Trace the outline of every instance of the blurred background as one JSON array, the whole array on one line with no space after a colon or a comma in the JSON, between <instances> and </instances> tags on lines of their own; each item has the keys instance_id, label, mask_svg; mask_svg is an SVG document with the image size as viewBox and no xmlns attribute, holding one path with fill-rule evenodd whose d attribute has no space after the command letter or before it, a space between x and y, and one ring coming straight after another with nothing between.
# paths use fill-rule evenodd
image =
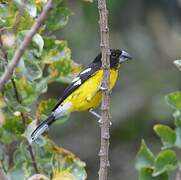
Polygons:
<instances>
[{"instance_id":1,"label":"blurred background","mask_svg":"<svg viewBox=\"0 0 181 180\"><path fill-rule=\"evenodd\" d=\"M181 58L181 0L112 0L108 0L110 36L110 44L111 48L119 48L128 51L135 59L126 63L121 66L119 78L118 82L111 96L111 112L113 125L111 127L110 162L110 180L134 180L138 178L134 165L135 157L140 145L141 139L144 138L151 149L155 154L159 151L161 143L152 130L154 124L160 123L173 125L172 118L172 111L167 105L164 99L165 95L173 91L179 90L181 86L180 76L179 72L173 63L173 60ZM88 179L97 179L99 166L99 159L98 154L100 146L100 128L97 122L97 119L87 112L75 113L71 114L70 120L61 126L54 125L50 130L50 136L60 145L74 152L81 160L85 161L87 165ZM77 62L85 66L91 62L99 52L100 35L99 32L97 2L89 3L81 1L69 0L67 3L74 13L70 18L68 25L56 34L60 40L68 40L68 44L72 51L72 59ZM57 83L50 86L46 96L58 98L63 90L66 86Z\"/></svg>"}]
</instances>

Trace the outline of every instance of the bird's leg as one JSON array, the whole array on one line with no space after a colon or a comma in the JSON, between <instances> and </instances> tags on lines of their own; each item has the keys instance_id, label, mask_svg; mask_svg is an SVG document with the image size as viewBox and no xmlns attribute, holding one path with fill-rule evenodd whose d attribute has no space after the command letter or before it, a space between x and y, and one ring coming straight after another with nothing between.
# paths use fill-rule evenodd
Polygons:
<instances>
[{"instance_id":1,"label":"bird's leg","mask_svg":"<svg viewBox=\"0 0 181 180\"><path fill-rule=\"evenodd\" d=\"M100 115L92 109L90 109L89 112L99 119L98 122L98 123L102 124L102 119L101 115ZM112 123L110 120L110 125L111 127Z\"/></svg>"},{"instance_id":2,"label":"bird's leg","mask_svg":"<svg viewBox=\"0 0 181 180\"><path fill-rule=\"evenodd\" d=\"M92 109L90 109L89 112L99 119L98 122L99 123L101 124L102 122L101 115L100 115Z\"/></svg>"},{"instance_id":3,"label":"bird's leg","mask_svg":"<svg viewBox=\"0 0 181 180\"><path fill-rule=\"evenodd\" d=\"M101 85L99 88L99 89L103 91L107 90L107 88L106 88Z\"/></svg>"}]
</instances>

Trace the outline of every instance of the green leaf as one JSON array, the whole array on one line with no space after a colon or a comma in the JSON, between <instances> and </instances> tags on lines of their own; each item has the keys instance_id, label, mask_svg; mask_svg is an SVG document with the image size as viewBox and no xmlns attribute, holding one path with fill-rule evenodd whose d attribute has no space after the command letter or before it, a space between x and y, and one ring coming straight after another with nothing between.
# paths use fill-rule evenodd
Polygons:
<instances>
[{"instance_id":1,"label":"green leaf","mask_svg":"<svg viewBox=\"0 0 181 180\"><path fill-rule=\"evenodd\" d=\"M27 76L28 79L32 81L39 79L42 77L42 72L41 68L38 63L33 61L34 60L26 59L25 62L25 69Z\"/></svg>"},{"instance_id":2,"label":"green leaf","mask_svg":"<svg viewBox=\"0 0 181 180\"><path fill-rule=\"evenodd\" d=\"M37 114L38 117L42 119L47 118L51 113L54 106L56 105L57 101L54 99L49 98L48 100L43 100L39 103L36 114Z\"/></svg>"},{"instance_id":3,"label":"green leaf","mask_svg":"<svg viewBox=\"0 0 181 180\"><path fill-rule=\"evenodd\" d=\"M7 175L10 180L15 180L19 179L20 180L24 180L25 175L23 169L22 165L20 164L16 164L18 165L12 166L14 167L8 170L8 174Z\"/></svg>"},{"instance_id":4,"label":"green leaf","mask_svg":"<svg viewBox=\"0 0 181 180\"><path fill-rule=\"evenodd\" d=\"M32 17L36 17L37 15L37 10L36 5L34 0L27 1L25 2L21 0L14 0L14 1L20 9L25 9L30 16Z\"/></svg>"},{"instance_id":5,"label":"green leaf","mask_svg":"<svg viewBox=\"0 0 181 180\"><path fill-rule=\"evenodd\" d=\"M181 60L175 60L174 63L178 68L181 72Z\"/></svg>"},{"instance_id":6,"label":"green leaf","mask_svg":"<svg viewBox=\"0 0 181 180\"><path fill-rule=\"evenodd\" d=\"M166 148L174 146L174 145L176 141L176 135L175 131L170 128L169 126L168 126L159 124L157 125L154 126L154 130L156 133L161 139L164 146L164 148Z\"/></svg>"},{"instance_id":7,"label":"green leaf","mask_svg":"<svg viewBox=\"0 0 181 180\"><path fill-rule=\"evenodd\" d=\"M14 89L11 82L8 82L5 86L4 96L4 100L8 107L8 109L12 111L13 112L18 110L17 106L18 108L20 105L21 104L17 101Z\"/></svg>"},{"instance_id":8,"label":"green leaf","mask_svg":"<svg viewBox=\"0 0 181 180\"><path fill-rule=\"evenodd\" d=\"M71 72L71 61L67 60L58 60L60 61L53 62L49 67L49 71L51 79L55 80L56 81L61 81L61 78L70 74Z\"/></svg>"},{"instance_id":9,"label":"green leaf","mask_svg":"<svg viewBox=\"0 0 181 180\"><path fill-rule=\"evenodd\" d=\"M13 30L15 30L14 32L15 34L17 30L18 31L24 29L29 29L31 26L33 22L33 18L29 15L28 11L24 10L22 12L22 9L27 9L25 8L21 8L21 14L19 8L20 8L20 4L19 6L17 2L14 1L24 2L21 0L14 0L12 1L5 1L0 3L0 26L8 30L14 28ZM23 4L27 4L29 3L25 3ZM17 21L18 18L18 23ZM27 20L28 18L28 22Z\"/></svg>"},{"instance_id":10,"label":"green leaf","mask_svg":"<svg viewBox=\"0 0 181 180\"><path fill-rule=\"evenodd\" d=\"M54 62L62 60L62 61L65 60L71 60L71 51L68 47L67 41L62 41L56 40L46 37L45 40L45 47L46 53L44 55L43 59L44 63L49 64L50 64Z\"/></svg>"},{"instance_id":11,"label":"green leaf","mask_svg":"<svg viewBox=\"0 0 181 180\"><path fill-rule=\"evenodd\" d=\"M3 27L7 26L7 22L9 16L10 18L10 13L8 9L8 4L6 3L0 3L0 26Z\"/></svg>"},{"instance_id":12,"label":"green leaf","mask_svg":"<svg viewBox=\"0 0 181 180\"><path fill-rule=\"evenodd\" d=\"M21 59L20 63L18 65L18 69L17 71L27 78L29 81L33 81L41 78L43 73L42 74L42 69L40 65L41 65L39 59L43 51L44 43L43 39L40 34L36 34L33 38L31 45L29 46L28 51L26 51ZM18 45L21 44L25 36L29 31L27 30L23 30L25 31L20 31L17 36L16 41L16 46L20 46Z\"/></svg>"},{"instance_id":13,"label":"green leaf","mask_svg":"<svg viewBox=\"0 0 181 180\"><path fill-rule=\"evenodd\" d=\"M37 98L39 94L40 93L36 91L36 83L34 82L31 83L26 80L25 78L21 78L21 79L16 80L16 83L18 91L21 92L22 105L27 106L25 107L32 105L32 103L34 103Z\"/></svg>"},{"instance_id":14,"label":"green leaf","mask_svg":"<svg viewBox=\"0 0 181 180\"><path fill-rule=\"evenodd\" d=\"M162 150L158 155L155 160L154 166L155 166L152 176L153 175L154 177L159 175L163 173L175 170L178 166L178 161L176 155L176 153L174 151L170 150Z\"/></svg>"},{"instance_id":15,"label":"green leaf","mask_svg":"<svg viewBox=\"0 0 181 180\"><path fill-rule=\"evenodd\" d=\"M74 154L67 150L57 146L56 144L51 141L50 140L46 147L50 152L54 153L54 157L56 161L54 165L54 172L56 172L57 173L53 175L53 179L57 176L55 175L60 175L60 177L63 173L68 172L70 172L65 175L69 175L71 174L73 176L67 176L70 177L74 176L76 180L84 180L88 177L87 176L85 169L85 165L87 165L77 157ZM58 173L60 174L57 174ZM58 180L58 177L57 178Z\"/></svg>"},{"instance_id":16,"label":"green leaf","mask_svg":"<svg viewBox=\"0 0 181 180\"><path fill-rule=\"evenodd\" d=\"M28 112L30 109L27 107L22 105L17 99L17 95L16 95L14 87L12 85L11 81L9 82L5 85L4 100L7 106L9 111L13 113L17 111L24 112ZM19 93L19 97L21 100L21 97Z\"/></svg>"},{"instance_id":17,"label":"green leaf","mask_svg":"<svg viewBox=\"0 0 181 180\"><path fill-rule=\"evenodd\" d=\"M159 176L155 177L152 176L153 170L154 169L148 168L142 168L139 172L139 180L168 180L168 176L167 173L160 174Z\"/></svg>"},{"instance_id":18,"label":"green leaf","mask_svg":"<svg viewBox=\"0 0 181 180\"><path fill-rule=\"evenodd\" d=\"M53 42L50 38L46 38L45 41L45 49L50 49L46 52L49 52L43 54L43 60L42 60L44 64L48 64L49 65L48 70L49 74L48 79L49 77L49 82L55 81L60 82L66 83L70 83L72 79L72 75L75 74L77 74L77 71L80 71L80 65L79 65L75 63L71 60L71 52L67 45L67 42L65 41L57 41ZM51 48L51 52L50 50Z\"/></svg>"},{"instance_id":19,"label":"green leaf","mask_svg":"<svg viewBox=\"0 0 181 180\"><path fill-rule=\"evenodd\" d=\"M33 45L31 46L35 47L33 49L35 50L33 51L36 56L39 57L41 56L43 49L44 45L44 41L41 35L39 34L35 34L35 35L32 40L33 41Z\"/></svg>"},{"instance_id":20,"label":"green leaf","mask_svg":"<svg viewBox=\"0 0 181 180\"><path fill-rule=\"evenodd\" d=\"M21 135L24 130L21 119L19 118L21 117L10 115L12 114L4 114L6 115L5 117L5 121L3 125L0 129L0 141L5 144L9 144L16 140L16 141L20 139L21 137Z\"/></svg>"},{"instance_id":21,"label":"green leaf","mask_svg":"<svg viewBox=\"0 0 181 180\"><path fill-rule=\"evenodd\" d=\"M49 77L49 82L55 81L65 83L69 83L72 81L73 77L74 76L75 76L80 72L81 68L81 66L71 60L71 53L70 49L69 49L66 41L54 41L54 43L52 39L46 37L45 40L45 48L47 51L47 53L43 53L43 57L42 60L44 64L49 65L48 70L49 74L48 79ZM51 48L51 52L50 50Z\"/></svg>"},{"instance_id":22,"label":"green leaf","mask_svg":"<svg viewBox=\"0 0 181 180\"><path fill-rule=\"evenodd\" d=\"M24 130L22 123L21 118L17 116L7 115L6 114L6 119L4 124L3 127L5 129L11 133L14 134L16 134L16 136L19 135L21 135Z\"/></svg>"},{"instance_id":23,"label":"green leaf","mask_svg":"<svg viewBox=\"0 0 181 180\"><path fill-rule=\"evenodd\" d=\"M18 67L17 71L20 73L30 81L33 81L41 78L43 73L42 74L42 70L39 64L36 60L34 56L29 52L25 54L23 58L21 58L19 65L18 63Z\"/></svg>"},{"instance_id":24,"label":"green leaf","mask_svg":"<svg viewBox=\"0 0 181 180\"><path fill-rule=\"evenodd\" d=\"M29 153L27 144L23 143L25 142L21 142L17 147L17 148L14 153L13 156L13 160L15 167L18 163L19 166L19 164L23 164L25 162L32 157L30 157L30 153Z\"/></svg>"},{"instance_id":25,"label":"green leaf","mask_svg":"<svg viewBox=\"0 0 181 180\"><path fill-rule=\"evenodd\" d=\"M15 138L15 135L8 131L2 128L0 130L0 141L4 144L11 144L14 140L18 140Z\"/></svg>"},{"instance_id":26,"label":"green leaf","mask_svg":"<svg viewBox=\"0 0 181 180\"><path fill-rule=\"evenodd\" d=\"M50 13L46 22L46 27L47 25L48 30L53 31L55 31L63 27L67 24L69 17L70 16L72 12L71 13L70 9L64 7L56 6Z\"/></svg>"},{"instance_id":27,"label":"green leaf","mask_svg":"<svg viewBox=\"0 0 181 180\"><path fill-rule=\"evenodd\" d=\"M176 109L181 110L181 91L177 91L172 93L171 93L166 96L166 100L169 105L173 108Z\"/></svg>"},{"instance_id":28,"label":"green leaf","mask_svg":"<svg viewBox=\"0 0 181 180\"><path fill-rule=\"evenodd\" d=\"M143 139L141 145L141 146L139 150L139 151L136 156L136 160L135 165L137 170L141 170L143 168L152 168L154 163L154 156L152 152L150 150L146 145Z\"/></svg>"}]
</instances>

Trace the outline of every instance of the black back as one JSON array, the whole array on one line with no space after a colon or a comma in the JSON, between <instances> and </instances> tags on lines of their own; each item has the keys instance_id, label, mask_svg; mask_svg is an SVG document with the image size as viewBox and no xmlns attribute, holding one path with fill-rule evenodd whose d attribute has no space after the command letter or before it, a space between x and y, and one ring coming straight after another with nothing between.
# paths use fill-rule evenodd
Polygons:
<instances>
[{"instance_id":1,"label":"black back","mask_svg":"<svg viewBox=\"0 0 181 180\"><path fill-rule=\"evenodd\" d=\"M65 89L61 97L58 102L52 110L53 111L66 99L69 95L79 87L88 79L92 76L100 69L102 65L101 60L102 57L101 52L88 67L81 72L80 73L76 78L78 80L74 81L74 79L71 84ZM110 58L110 67L116 69L119 63L119 56L121 55L121 51L119 50L113 50L112 48ZM89 68L90 70L86 72ZM82 83L77 83L79 81ZM82 72L86 71L85 72L85 73Z\"/></svg>"}]
</instances>

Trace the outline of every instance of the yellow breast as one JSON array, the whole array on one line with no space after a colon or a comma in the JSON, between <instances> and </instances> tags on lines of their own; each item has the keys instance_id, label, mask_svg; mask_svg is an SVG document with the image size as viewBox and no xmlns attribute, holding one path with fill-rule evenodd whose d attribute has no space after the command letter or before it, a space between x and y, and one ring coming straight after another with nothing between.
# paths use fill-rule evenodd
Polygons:
<instances>
[{"instance_id":1,"label":"yellow breast","mask_svg":"<svg viewBox=\"0 0 181 180\"><path fill-rule=\"evenodd\" d=\"M70 112L77 111L82 111L89 110L89 109L97 107L100 103L102 99L102 93L100 90L100 88L103 76L103 71L102 69L98 71L91 77L91 78L87 80L78 88L62 102L64 103L69 102L71 103L71 107ZM118 75L118 70L113 70L113 68L110 72L110 88L111 90L114 86L116 82Z\"/></svg>"}]
</instances>

